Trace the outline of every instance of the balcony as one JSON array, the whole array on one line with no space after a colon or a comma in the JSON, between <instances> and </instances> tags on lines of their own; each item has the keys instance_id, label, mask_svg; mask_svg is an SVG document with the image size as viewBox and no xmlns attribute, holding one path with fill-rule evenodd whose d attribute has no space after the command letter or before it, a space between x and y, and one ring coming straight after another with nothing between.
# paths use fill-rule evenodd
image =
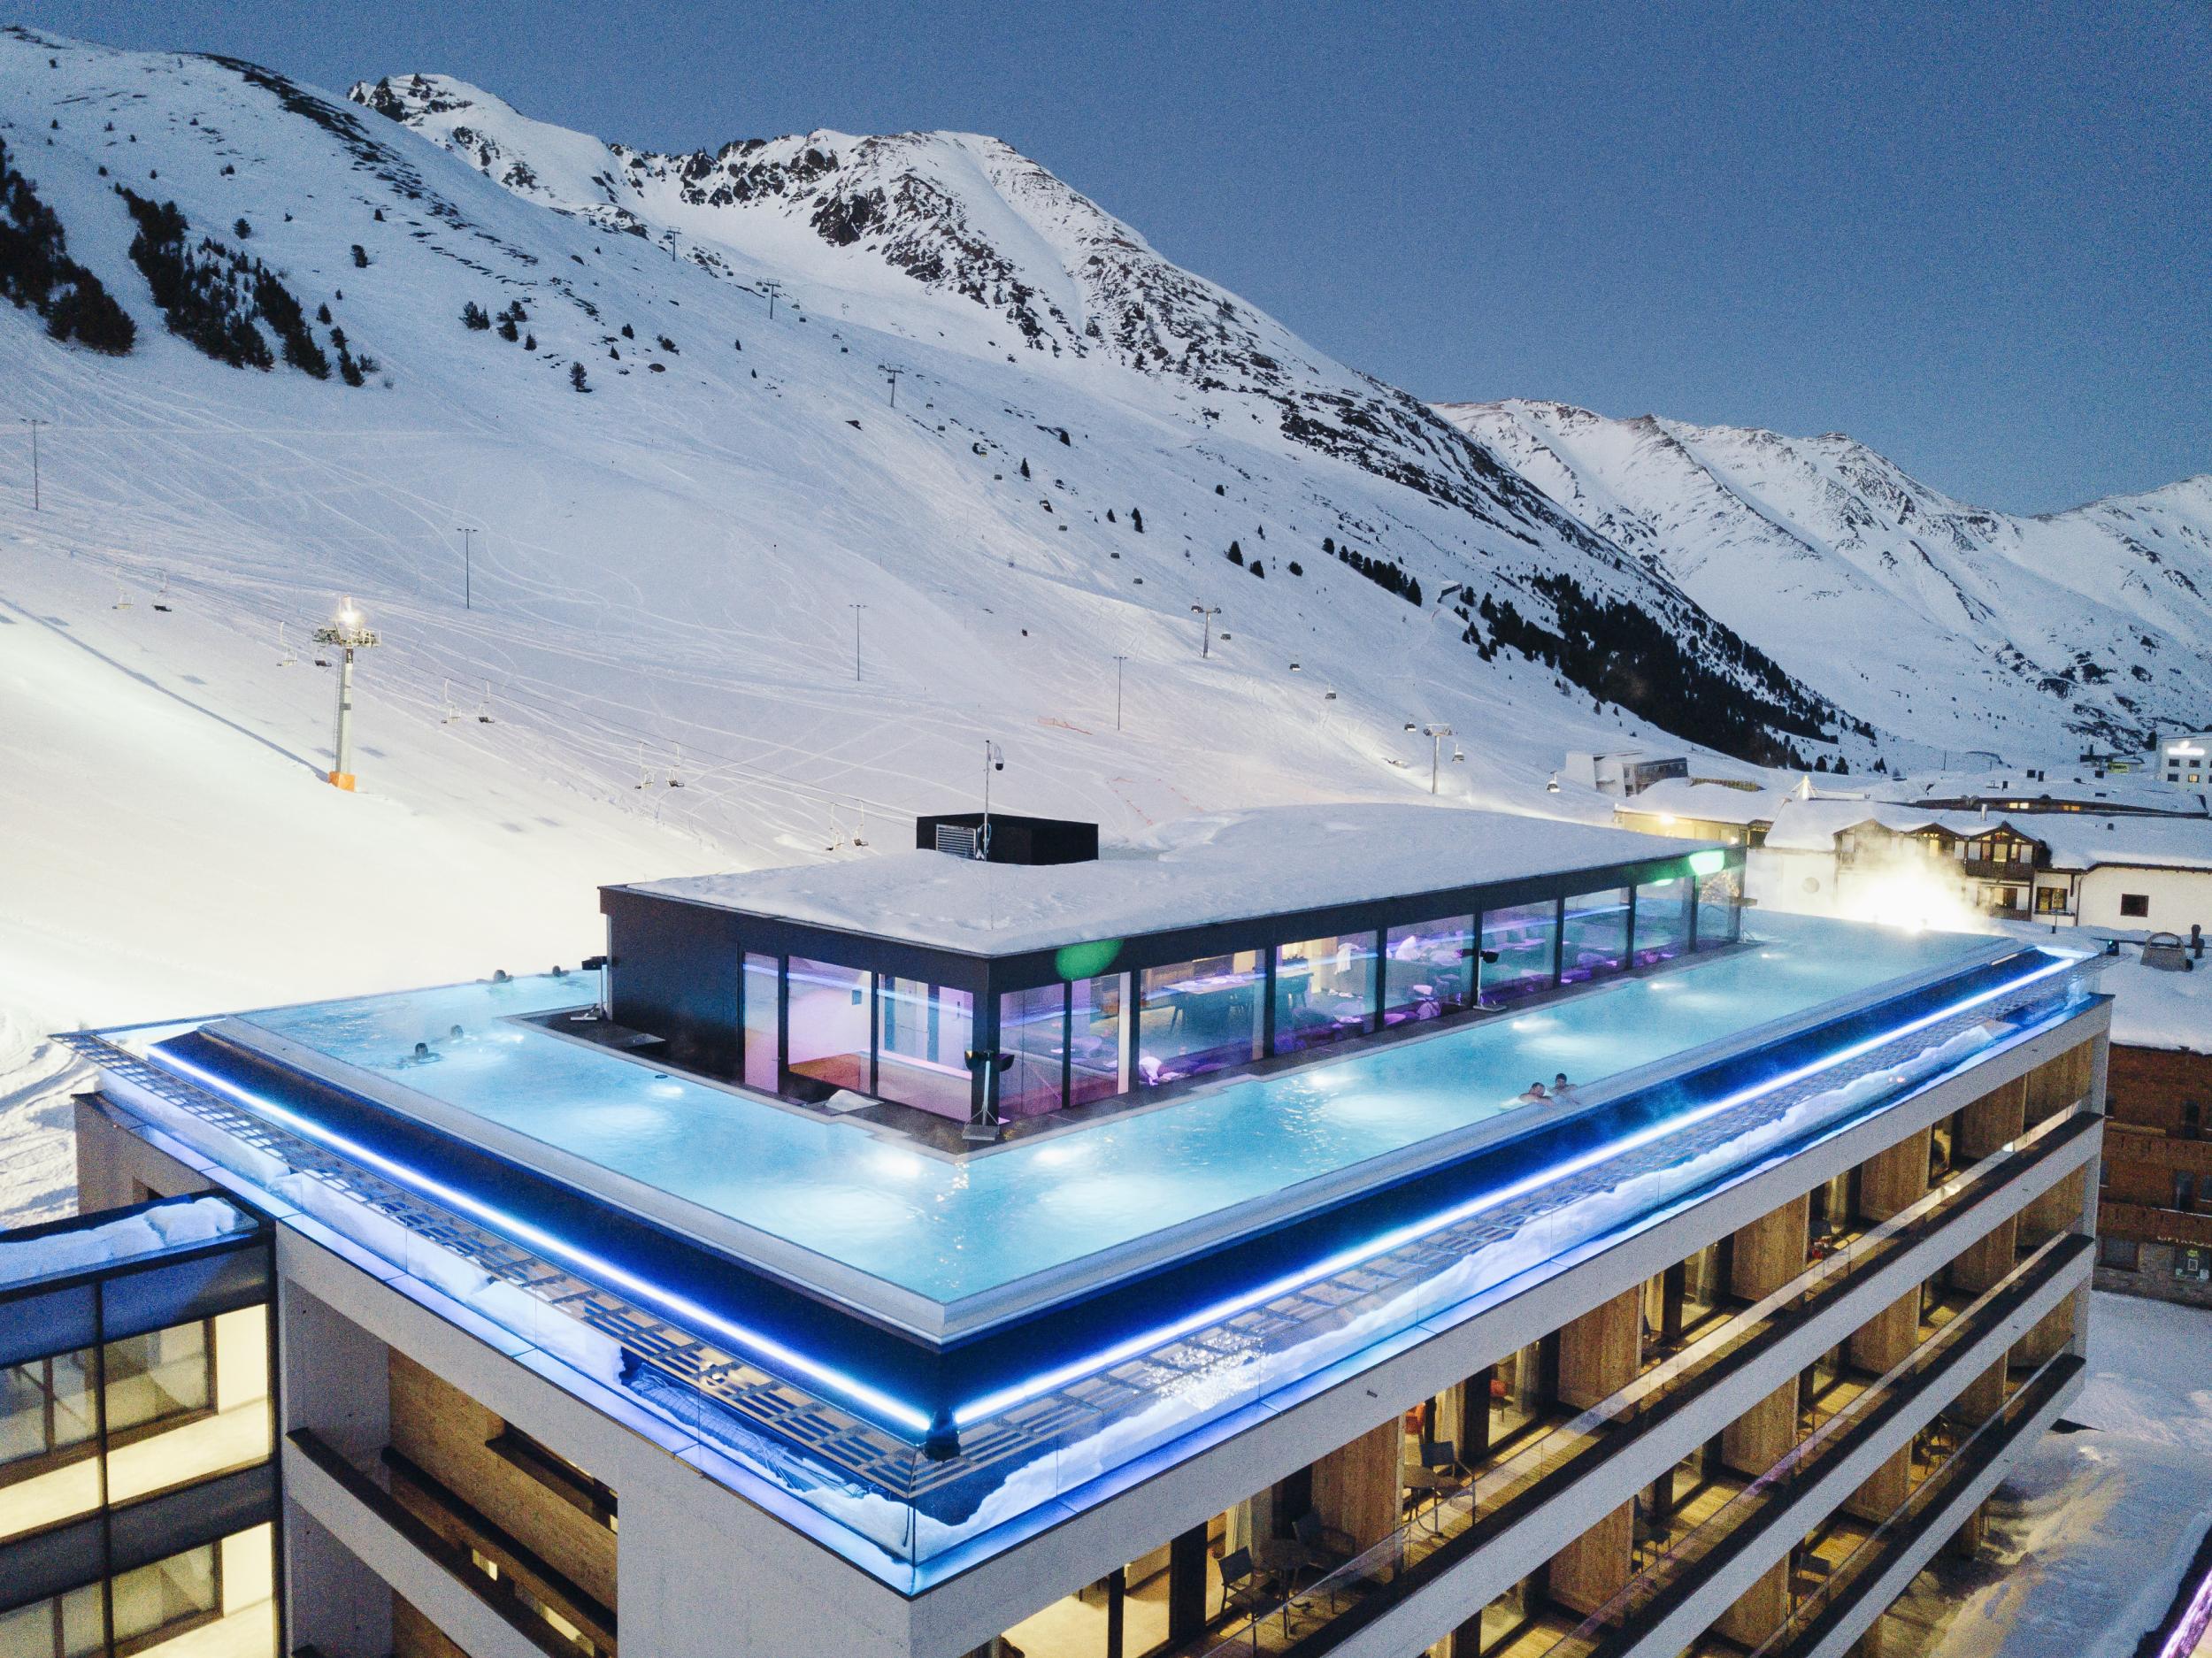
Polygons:
<instances>
[{"instance_id":1,"label":"balcony","mask_svg":"<svg viewBox=\"0 0 2212 1658\"><path fill-rule=\"evenodd\" d=\"M1376 1623L1478 1553L1526 1545L1541 1531L1540 1513L1589 1480L1602 1479L1625 1492L1663 1476L1694 1438L1689 1407L1705 1419L1719 1388L1739 1391L1747 1409L1772 1383L1746 1373L1788 1345L1786 1376L1958 1251L1946 1232L1974 1230L1972 1213L2042 1163L2063 1164L2065 1149L2095 1129L2097 1119L2078 1110L2056 1116L1947 1181L1904 1212L1847 1243L1754 1306L1718 1321L1674 1353L1659 1355L1631 1386L1575 1417L1539 1425L1441 1489L1409 1490L1410 1514L1400 1529L1355 1559L1289 1593L1263 1594L1179 1654L1322 1654ZM1749 1481L1720 1475L1686 1494L1660 1528L1647 1527L1637 1548L1646 1557L1665 1550L1736 1496ZM1813 1432L1859 1404L1866 1381L1838 1376L1812 1403L1801 1426ZM1970 1305L1961 1297L1933 1306L1921 1335L1931 1343ZM1516 1639L1542 1627L1540 1615Z\"/></svg>"}]
</instances>

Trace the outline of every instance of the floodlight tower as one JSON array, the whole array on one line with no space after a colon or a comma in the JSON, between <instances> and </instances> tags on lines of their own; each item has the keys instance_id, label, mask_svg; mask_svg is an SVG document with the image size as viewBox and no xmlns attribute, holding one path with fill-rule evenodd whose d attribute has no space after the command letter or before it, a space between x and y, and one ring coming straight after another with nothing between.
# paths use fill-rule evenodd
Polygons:
<instances>
[{"instance_id":1,"label":"floodlight tower","mask_svg":"<svg viewBox=\"0 0 2212 1658\"><path fill-rule=\"evenodd\" d=\"M313 637L317 642L335 647L342 650L335 730L334 769L326 775L329 784L349 792L356 788L356 778L350 769L353 672L356 650L380 645L380 636L367 626L365 617L349 596L345 598L330 623L317 630Z\"/></svg>"}]
</instances>

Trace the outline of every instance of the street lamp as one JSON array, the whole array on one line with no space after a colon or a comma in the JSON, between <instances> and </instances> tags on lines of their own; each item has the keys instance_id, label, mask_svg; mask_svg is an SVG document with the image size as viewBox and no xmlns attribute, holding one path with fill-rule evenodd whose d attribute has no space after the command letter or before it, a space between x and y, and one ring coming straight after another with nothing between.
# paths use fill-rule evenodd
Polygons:
<instances>
[{"instance_id":1,"label":"street lamp","mask_svg":"<svg viewBox=\"0 0 2212 1658\"><path fill-rule=\"evenodd\" d=\"M373 648L380 643L378 634L367 626L365 618L348 595L331 622L314 632L315 641L342 649L335 732L334 769L327 773L327 782L349 793L356 788L356 779L350 768L353 671L356 649Z\"/></svg>"}]
</instances>

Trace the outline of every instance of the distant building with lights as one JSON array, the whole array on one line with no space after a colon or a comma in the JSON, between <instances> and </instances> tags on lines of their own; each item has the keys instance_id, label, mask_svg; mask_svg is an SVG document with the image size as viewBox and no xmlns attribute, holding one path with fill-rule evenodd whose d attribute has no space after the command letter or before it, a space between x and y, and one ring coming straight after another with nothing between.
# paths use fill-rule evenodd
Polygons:
<instances>
[{"instance_id":1,"label":"distant building with lights","mask_svg":"<svg viewBox=\"0 0 2212 1658\"><path fill-rule=\"evenodd\" d=\"M2212 789L2212 730L2182 733L2162 740L2156 748L2154 774L2170 787L2200 794Z\"/></svg>"},{"instance_id":2,"label":"distant building with lights","mask_svg":"<svg viewBox=\"0 0 2212 1658\"><path fill-rule=\"evenodd\" d=\"M2083 1386L2109 1018L2095 953L2047 940L1893 932L1742 909L1745 848L1445 809L1343 806L1200 818L1090 859L1031 864L918 850L834 864L605 888L608 952L588 968L67 1037L98 1078L79 1101L80 1241L0 1259L0 1316L20 1433L0 1471L0 1631L146 1652L226 1619L235 1652L411 1658L545 1654L1099 1658L1223 1654L1837 1657L1867 1635L1939 1548L1975 1547L1988 1493ZM100 1391L100 1330L58 1316L67 1295L162 1355L162 1388L70 1439ZM239 1425L153 1492L112 1483L138 1435L204 1424L230 1379ZM217 1243L85 1243L102 1225L197 1201L224 1217ZM172 1247L221 1253L224 1265L175 1272ZM150 1255L158 1293L114 1287Z\"/></svg>"}]
</instances>

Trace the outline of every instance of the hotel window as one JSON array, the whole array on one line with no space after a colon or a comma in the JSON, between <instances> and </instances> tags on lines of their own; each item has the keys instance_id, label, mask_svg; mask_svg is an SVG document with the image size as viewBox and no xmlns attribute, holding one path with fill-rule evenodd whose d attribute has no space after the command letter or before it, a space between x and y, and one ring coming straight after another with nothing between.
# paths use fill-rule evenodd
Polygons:
<instances>
[{"instance_id":1,"label":"hotel window","mask_svg":"<svg viewBox=\"0 0 2212 1658\"><path fill-rule=\"evenodd\" d=\"M1634 928L1634 959L1638 964L1647 964L1678 956L1689 948L1691 908L1695 897L1694 883L1688 877L1679 876L1640 885L1636 890Z\"/></svg>"},{"instance_id":2,"label":"hotel window","mask_svg":"<svg viewBox=\"0 0 2212 1658\"><path fill-rule=\"evenodd\" d=\"M1575 982L1620 970L1626 963L1630 889L1623 887L1571 896L1566 902L1561 958L1561 982Z\"/></svg>"},{"instance_id":3,"label":"hotel window","mask_svg":"<svg viewBox=\"0 0 2212 1658\"><path fill-rule=\"evenodd\" d=\"M1502 1002L1547 989L1553 985L1557 931L1557 907L1553 902L1545 901L1484 912L1481 920L1481 949L1496 955L1498 960L1484 969L1483 987L1486 1001Z\"/></svg>"},{"instance_id":4,"label":"hotel window","mask_svg":"<svg viewBox=\"0 0 2212 1658\"><path fill-rule=\"evenodd\" d=\"M2119 904L2120 914L2124 917L2147 918L2148 914L2149 895L2139 894L2122 894Z\"/></svg>"},{"instance_id":5,"label":"hotel window","mask_svg":"<svg viewBox=\"0 0 2212 1658\"><path fill-rule=\"evenodd\" d=\"M1131 997L1130 974L1113 973L1073 980L1070 985L1069 1104L1079 1104L1127 1093L1133 1086L1130 1051L1133 1028L1125 1017Z\"/></svg>"},{"instance_id":6,"label":"hotel window","mask_svg":"<svg viewBox=\"0 0 2212 1658\"><path fill-rule=\"evenodd\" d=\"M1000 1050L1010 1055L1011 1062L999 1081L999 1115L1003 1121L1042 1115L1061 1109L1064 1063L1068 1055L1067 1029L1070 986L1057 983L1036 988L1003 993L1000 999Z\"/></svg>"},{"instance_id":7,"label":"hotel window","mask_svg":"<svg viewBox=\"0 0 2212 1658\"><path fill-rule=\"evenodd\" d=\"M780 1065L779 995L780 966L774 956L749 953L743 958L741 991L742 1081L749 1086L770 1093L778 1092Z\"/></svg>"},{"instance_id":8,"label":"hotel window","mask_svg":"<svg viewBox=\"0 0 2212 1658\"><path fill-rule=\"evenodd\" d=\"M2067 914L2066 899L2067 895L2065 888L2052 887L2039 887L2035 889L2034 908L2037 914Z\"/></svg>"},{"instance_id":9,"label":"hotel window","mask_svg":"<svg viewBox=\"0 0 2212 1658\"><path fill-rule=\"evenodd\" d=\"M968 991L884 974L878 986L877 1095L941 1116L964 1120L970 1115L972 1076L964 1056L973 1045L973 997Z\"/></svg>"},{"instance_id":10,"label":"hotel window","mask_svg":"<svg viewBox=\"0 0 2212 1658\"><path fill-rule=\"evenodd\" d=\"M872 1056L871 974L865 971L793 956L788 962L785 1092L818 1101L841 1089L866 1094L873 1091Z\"/></svg>"},{"instance_id":11,"label":"hotel window","mask_svg":"<svg viewBox=\"0 0 2212 1658\"><path fill-rule=\"evenodd\" d=\"M2098 1240L2098 1265L2114 1270L2132 1273L2139 1270L2139 1245L2137 1240L2107 1236Z\"/></svg>"},{"instance_id":12,"label":"hotel window","mask_svg":"<svg viewBox=\"0 0 2212 1658\"><path fill-rule=\"evenodd\" d=\"M1148 1086L1253 1061L1260 1055L1264 974L1259 952L1248 950L1145 969L1142 975L1138 1052L1138 1079Z\"/></svg>"},{"instance_id":13,"label":"hotel window","mask_svg":"<svg viewBox=\"0 0 2212 1658\"><path fill-rule=\"evenodd\" d=\"M1366 933L1304 940L1279 946L1276 956L1274 1052L1290 1053L1365 1033L1373 1028L1376 984L1375 933Z\"/></svg>"},{"instance_id":14,"label":"hotel window","mask_svg":"<svg viewBox=\"0 0 2212 1658\"><path fill-rule=\"evenodd\" d=\"M1476 934L1472 915L1390 928L1385 937L1381 1023L1386 1026L1462 1010L1474 1005Z\"/></svg>"}]
</instances>

